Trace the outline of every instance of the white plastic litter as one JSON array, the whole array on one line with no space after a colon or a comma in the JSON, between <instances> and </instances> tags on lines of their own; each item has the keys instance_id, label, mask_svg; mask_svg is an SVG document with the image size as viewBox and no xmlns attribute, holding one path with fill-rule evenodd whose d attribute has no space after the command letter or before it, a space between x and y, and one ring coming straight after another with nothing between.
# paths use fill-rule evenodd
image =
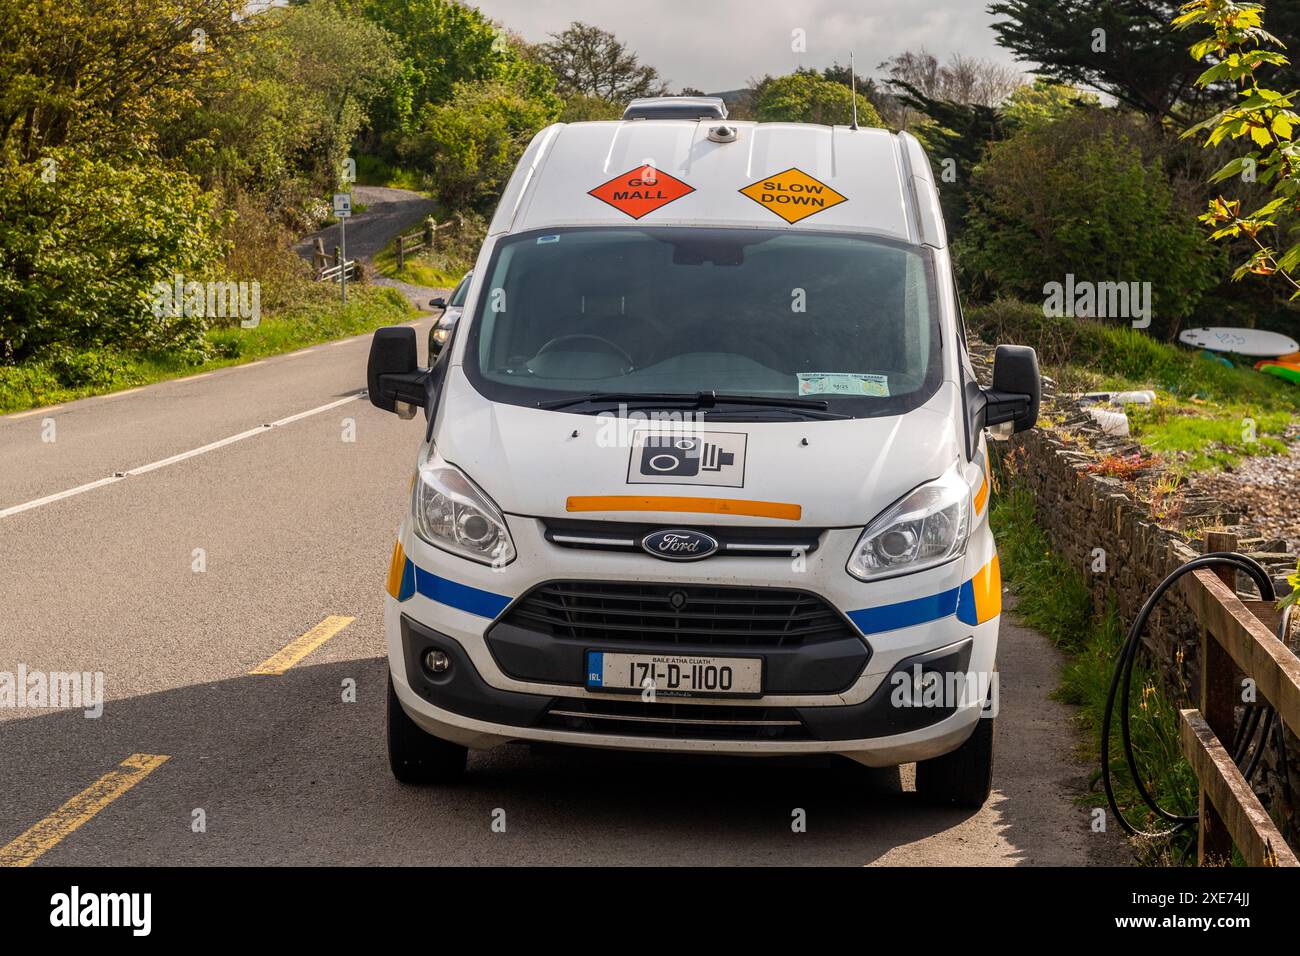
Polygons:
<instances>
[{"instance_id":1,"label":"white plastic litter","mask_svg":"<svg viewBox=\"0 0 1300 956\"><path fill-rule=\"evenodd\" d=\"M1156 397L1154 391L1148 390L1121 392L1111 395L1110 402L1115 405L1135 404L1146 405L1154 403Z\"/></svg>"},{"instance_id":2,"label":"white plastic litter","mask_svg":"<svg viewBox=\"0 0 1300 956\"><path fill-rule=\"evenodd\" d=\"M1101 428L1104 434L1119 437L1127 437L1130 433L1130 428L1127 416L1123 411L1115 411L1097 407L1090 407L1086 409L1088 413Z\"/></svg>"}]
</instances>

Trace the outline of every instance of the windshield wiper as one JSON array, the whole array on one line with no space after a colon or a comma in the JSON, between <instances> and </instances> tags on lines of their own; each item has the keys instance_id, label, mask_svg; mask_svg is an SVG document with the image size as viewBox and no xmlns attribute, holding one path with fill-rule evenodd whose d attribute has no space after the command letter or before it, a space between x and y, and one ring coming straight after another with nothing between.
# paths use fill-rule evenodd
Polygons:
<instances>
[{"instance_id":1,"label":"windshield wiper","mask_svg":"<svg viewBox=\"0 0 1300 956\"><path fill-rule=\"evenodd\" d=\"M692 408L705 409L715 408L720 404L750 406L764 406L788 409L827 410L830 406L829 401L818 399L789 398L777 396L750 396L719 394L713 391L702 391L694 393L594 393L581 397L539 401L537 408L554 410L586 404L624 404L631 408L660 407L664 405L684 405Z\"/></svg>"}]
</instances>

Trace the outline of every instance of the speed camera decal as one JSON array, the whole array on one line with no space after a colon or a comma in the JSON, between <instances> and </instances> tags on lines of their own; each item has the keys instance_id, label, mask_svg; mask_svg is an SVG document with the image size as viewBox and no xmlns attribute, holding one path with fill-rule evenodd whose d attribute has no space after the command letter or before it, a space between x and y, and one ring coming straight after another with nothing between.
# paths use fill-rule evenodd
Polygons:
<instances>
[{"instance_id":1,"label":"speed camera decal","mask_svg":"<svg viewBox=\"0 0 1300 956\"><path fill-rule=\"evenodd\" d=\"M628 484L710 485L732 487L744 487L745 458L747 435L743 433L697 432L686 434L679 432L657 432L641 430L633 433L628 479Z\"/></svg>"}]
</instances>

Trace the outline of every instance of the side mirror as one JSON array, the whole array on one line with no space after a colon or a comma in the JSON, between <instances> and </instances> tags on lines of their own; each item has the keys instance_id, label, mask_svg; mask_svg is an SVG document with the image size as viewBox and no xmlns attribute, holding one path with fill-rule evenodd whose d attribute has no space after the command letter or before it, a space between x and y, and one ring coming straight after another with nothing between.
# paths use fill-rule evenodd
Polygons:
<instances>
[{"instance_id":1,"label":"side mirror","mask_svg":"<svg viewBox=\"0 0 1300 956\"><path fill-rule=\"evenodd\" d=\"M1020 432L1034 427L1038 418L1041 396L1041 378L1035 350L1027 346L999 345L995 353L992 388L983 390L984 405L983 414L983 426L1013 422L1013 431Z\"/></svg>"},{"instance_id":2,"label":"side mirror","mask_svg":"<svg viewBox=\"0 0 1300 956\"><path fill-rule=\"evenodd\" d=\"M372 339L367 368L367 385L371 403L382 410L396 413L403 418L413 418L416 407L426 407L429 401L430 371L418 367L416 331L409 327L386 327L376 330Z\"/></svg>"},{"instance_id":3,"label":"side mirror","mask_svg":"<svg viewBox=\"0 0 1300 956\"><path fill-rule=\"evenodd\" d=\"M433 308L445 311L447 307L447 300L443 297L436 297L431 299L429 304Z\"/></svg>"}]
</instances>

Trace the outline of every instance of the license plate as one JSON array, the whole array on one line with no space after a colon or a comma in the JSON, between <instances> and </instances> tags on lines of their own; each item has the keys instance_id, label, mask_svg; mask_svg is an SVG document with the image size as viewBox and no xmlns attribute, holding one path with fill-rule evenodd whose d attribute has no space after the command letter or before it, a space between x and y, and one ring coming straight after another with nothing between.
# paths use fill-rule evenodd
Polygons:
<instances>
[{"instance_id":1,"label":"license plate","mask_svg":"<svg viewBox=\"0 0 1300 956\"><path fill-rule=\"evenodd\" d=\"M646 654L587 651L586 686L589 690L624 692L641 692L652 687L656 696L682 697L705 696L762 696L762 658L705 657L690 655Z\"/></svg>"}]
</instances>

